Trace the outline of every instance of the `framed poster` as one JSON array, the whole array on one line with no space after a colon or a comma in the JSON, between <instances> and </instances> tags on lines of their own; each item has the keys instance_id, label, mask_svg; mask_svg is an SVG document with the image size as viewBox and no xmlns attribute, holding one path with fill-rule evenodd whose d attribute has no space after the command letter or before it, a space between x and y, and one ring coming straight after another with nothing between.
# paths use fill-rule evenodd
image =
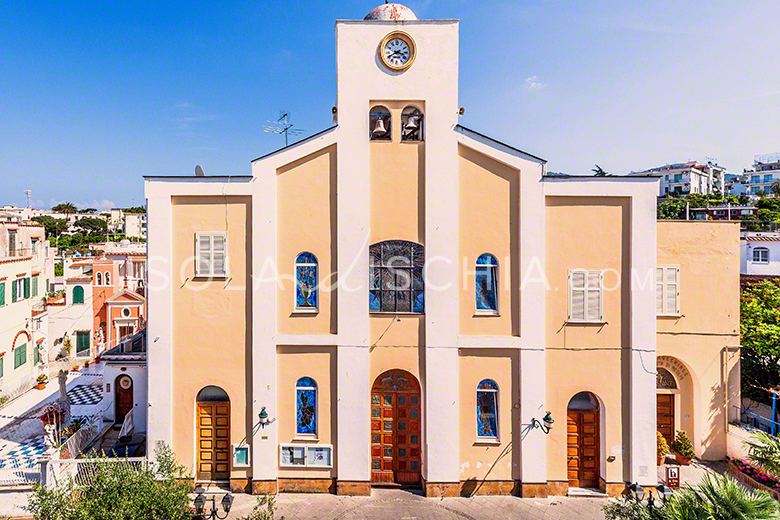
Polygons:
<instances>
[{"instance_id":1,"label":"framed poster","mask_svg":"<svg viewBox=\"0 0 780 520\"><path fill-rule=\"evenodd\" d=\"M250 450L248 445L242 444L232 444L233 454L233 467L250 467Z\"/></svg>"},{"instance_id":2,"label":"framed poster","mask_svg":"<svg viewBox=\"0 0 780 520\"><path fill-rule=\"evenodd\" d=\"M280 444L280 467L301 467L324 468L332 468L332 445L284 444Z\"/></svg>"}]
</instances>

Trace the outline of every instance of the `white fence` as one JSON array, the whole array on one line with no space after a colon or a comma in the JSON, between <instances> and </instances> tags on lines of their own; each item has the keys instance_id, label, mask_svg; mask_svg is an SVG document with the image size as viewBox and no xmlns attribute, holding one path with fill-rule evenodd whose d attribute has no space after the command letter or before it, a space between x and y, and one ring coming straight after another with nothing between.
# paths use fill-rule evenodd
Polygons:
<instances>
[{"instance_id":1,"label":"white fence","mask_svg":"<svg viewBox=\"0 0 780 520\"><path fill-rule=\"evenodd\" d=\"M83 426L63 443L59 450L59 459L74 459L80 455L85 447L89 445L96 437L100 432L103 426L103 410L91 417L90 421Z\"/></svg>"},{"instance_id":2,"label":"white fence","mask_svg":"<svg viewBox=\"0 0 780 520\"><path fill-rule=\"evenodd\" d=\"M33 483L41 482L40 464L36 464L32 467L22 468L0 468L0 487L6 487L29 486Z\"/></svg>"},{"instance_id":3,"label":"white fence","mask_svg":"<svg viewBox=\"0 0 780 520\"><path fill-rule=\"evenodd\" d=\"M46 465L45 484L50 489L71 479L75 484L81 486L88 485L103 467L110 464L118 466L119 471L132 472L148 468L152 462L143 457L133 457L135 458L71 459L50 460Z\"/></svg>"}]
</instances>

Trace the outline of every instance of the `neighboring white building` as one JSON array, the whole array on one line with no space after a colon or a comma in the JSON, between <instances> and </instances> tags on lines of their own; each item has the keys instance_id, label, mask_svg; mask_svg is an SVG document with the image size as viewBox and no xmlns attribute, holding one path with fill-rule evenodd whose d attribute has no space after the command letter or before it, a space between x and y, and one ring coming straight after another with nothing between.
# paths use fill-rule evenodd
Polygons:
<instances>
[{"instance_id":1,"label":"neighboring white building","mask_svg":"<svg viewBox=\"0 0 780 520\"><path fill-rule=\"evenodd\" d=\"M129 412L133 411L133 424L136 432L146 432L147 398L146 331L142 330L106 352L101 356L105 363L103 371L104 383L104 397L103 404L105 411L105 419L121 424Z\"/></svg>"},{"instance_id":2,"label":"neighboring white building","mask_svg":"<svg viewBox=\"0 0 780 520\"><path fill-rule=\"evenodd\" d=\"M769 192L772 184L776 181L780 180L780 152L770 154L756 155L752 169L744 171L742 178L742 183L748 188L750 195L755 195L760 191Z\"/></svg>"},{"instance_id":3,"label":"neighboring white building","mask_svg":"<svg viewBox=\"0 0 780 520\"><path fill-rule=\"evenodd\" d=\"M93 338L93 319L92 260L81 258L67 258L64 263L64 293L48 301L50 317L49 322L49 334L52 339L53 349L59 352L67 340L70 344L69 356L74 357L90 357L92 352Z\"/></svg>"},{"instance_id":4,"label":"neighboring white building","mask_svg":"<svg viewBox=\"0 0 780 520\"><path fill-rule=\"evenodd\" d=\"M145 213L125 213L124 224L123 230L126 237L131 238L146 239L147 217Z\"/></svg>"},{"instance_id":5,"label":"neighboring white building","mask_svg":"<svg viewBox=\"0 0 780 520\"><path fill-rule=\"evenodd\" d=\"M703 164L696 161L691 161L686 163L676 163L631 173L628 175L652 175L660 178L659 189L659 196L663 197L673 193L680 195L687 195L692 193L708 195L717 192L722 192L724 188L726 168L710 163Z\"/></svg>"},{"instance_id":6,"label":"neighboring white building","mask_svg":"<svg viewBox=\"0 0 780 520\"><path fill-rule=\"evenodd\" d=\"M755 233L747 232L742 234L740 244L740 274L747 275L780 276L780 233Z\"/></svg>"}]
</instances>

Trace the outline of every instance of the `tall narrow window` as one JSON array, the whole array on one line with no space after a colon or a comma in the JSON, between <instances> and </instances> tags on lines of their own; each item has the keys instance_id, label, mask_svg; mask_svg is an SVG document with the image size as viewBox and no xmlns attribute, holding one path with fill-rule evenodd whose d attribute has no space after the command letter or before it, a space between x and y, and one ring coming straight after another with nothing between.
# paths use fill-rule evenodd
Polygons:
<instances>
[{"instance_id":1,"label":"tall narrow window","mask_svg":"<svg viewBox=\"0 0 780 520\"><path fill-rule=\"evenodd\" d=\"M317 418L317 384L311 377L301 377L296 384L296 434L316 436L317 432L316 426Z\"/></svg>"},{"instance_id":2,"label":"tall narrow window","mask_svg":"<svg viewBox=\"0 0 780 520\"><path fill-rule=\"evenodd\" d=\"M769 249L764 247L757 247L753 249L752 258L753 263L769 263Z\"/></svg>"},{"instance_id":3,"label":"tall narrow window","mask_svg":"<svg viewBox=\"0 0 780 520\"><path fill-rule=\"evenodd\" d=\"M656 310L658 315L679 315L679 267L675 266L658 266L656 270Z\"/></svg>"},{"instance_id":4,"label":"tall narrow window","mask_svg":"<svg viewBox=\"0 0 780 520\"><path fill-rule=\"evenodd\" d=\"M5 304L5 292L6 294L5 282L0 282L0 306L4 306Z\"/></svg>"},{"instance_id":5,"label":"tall narrow window","mask_svg":"<svg viewBox=\"0 0 780 520\"><path fill-rule=\"evenodd\" d=\"M475 287L476 291L476 310L478 314L497 314L498 310L497 294L496 291L498 283L498 265L494 256L486 253L477 258L476 267Z\"/></svg>"},{"instance_id":6,"label":"tall narrow window","mask_svg":"<svg viewBox=\"0 0 780 520\"><path fill-rule=\"evenodd\" d=\"M84 304L84 289L80 286L74 286L72 294L72 304Z\"/></svg>"},{"instance_id":7,"label":"tall narrow window","mask_svg":"<svg viewBox=\"0 0 780 520\"><path fill-rule=\"evenodd\" d=\"M585 270L569 270L569 322L603 322L603 272L598 270L591 271Z\"/></svg>"},{"instance_id":8,"label":"tall narrow window","mask_svg":"<svg viewBox=\"0 0 780 520\"><path fill-rule=\"evenodd\" d=\"M318 291L317 287L318 279L318 265L316 257L312 253L305 252L298 255L295 262L296 282L296 310L311 311L316 311L318 308Z\"/></svg>"},{"instance_id":9,"label":"tall narrow window","mask_svg":"<svg viewBox=\"0 0 780 520\"><path fill-rule=\"evenodd\" d=\"M485 379L480 382L477 389L477 437L481 439L494 440L498 440L497 415L498 386L493 380Z\"/></svg>"},{"instance_id":10,"label":"tall narrow window","mask_svg":"<svg viewBox=\"0 0 780 520\"><path fill-rule=\"evenodd\" d=\"M102 286L103 284L102 279L103 281L102 274L103 273L98 272L96 275L96 283L98 286Z\"/></svg>"},{"instance_id":11,"label":"tall narrow window","mask_svg":"<svg viewBox=\"0 0 780 520\"><path fill-rule=\"evenodd\" d=\"M105 272L105 284L108 286L112 285L111 284L111 277L110 272Z\"/></svg>"},{"instance_id":12,"label":"tall narrow window","mask_svg":"<svg viewBox=\"0 0 780 520\"><path fill-rule=\"evenodd\" d=\"M76 353L78 354L82 352L89 351L90 347L90 333L87 331L76 331Z\"/></svg>"},{"instance_id":13,"label":"tall narrow window","mask_svg":"<svg viewBox=\"0 0 780 520\"><path fill-rule=\"evenodd\" d=\"M38 295L38 284L39 276L37 275L32 277L32 281L31 296L33 297L37 297Z\"/></svg>"},{"instance_id":14,"label":"tall narrow window","mask_svg":"<svg viewBox=\"0 0 780 520\"><path fill-rule=\"evenodd\" d=\"M14 350L14 369L18 368L26 363L26 344L21 344L23 345L17 346Z\"/></svg>"},{"instance_id":15,"label":"tall narrow window","mask_svg":"<svg viewBox=\"0 0 780 520\"><path fill-rule=\"evenodd\" d=\"M201 277L217 277L222 278L227 277L227 262L226 233L196 233L196 276ZM108 273L106 273L106 285L110 284L108 277Z\"/></svg>"},{"instance_id":16,"label":"tall narrow window","mask_svg":"<svg viewBox=\"0 0 780 520\"><path fill-rule=\"evenodd\" d=\"M30 282L30 278L25 278L23 279L24 285L24 298L26 299L30 298L31 290Z\"/></svg>"},{"instance_id":17,"label":"tall narrow window","mask_svg":"<svg viewBox=\"0 0 780 520\"><path fill-rule=\"evenodd\" d=\"M370 281L369 312L406 313L424 313L424 287L423 272L425 256L423 246L411 242L394 240L375 244L370 247Z\"/></svg>"}]
</instances>

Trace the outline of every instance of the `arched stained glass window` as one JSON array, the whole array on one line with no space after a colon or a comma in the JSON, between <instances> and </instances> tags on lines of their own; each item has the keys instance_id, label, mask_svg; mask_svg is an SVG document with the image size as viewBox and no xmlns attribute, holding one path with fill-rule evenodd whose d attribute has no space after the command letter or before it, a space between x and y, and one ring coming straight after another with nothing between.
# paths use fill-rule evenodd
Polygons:
<instances>
[{"instance_id":1,"label":"arched stained glass window","mask_svg":"<svg viewBox=\"0 0 780 520\"><path fill-rule=\"evenodd\" d=\"M425 257L423 246L412 242L395 240L375 244L370 247L370 285L369 308L371 312L404 313L424 313L424 287L423 272Z\"/></svg>"},{"instance_id":2,"label":"arched stained glass window","mask_svg":"<svg viewBox=\"0 0 780 520\"><path fill-rule=\"evenodd\" d=\"M477 389L477 437L481 439L498 439L497 418L498 385L493 380L485 379L480 382Z\"/></svg>"},{"instance_id":3,"label":"arched stained glass window","mask_svg":"<svg viewBox=\"0 0 780 520\"><path fill-rule=\"evenodd\" d=\"M295 262L296 282L296 309L301 310L318 310L318 292L317 287L318 275L317 271L318 265L316 257L312 253L305 252L298 255Z\"/></svg>"},{"instance_id":4,"label":"arched stained glass window","mask_svg":"<svg viewBox=\"0 0 780 520\"><path fill-rule=\"evenodd\" d=\"M296 433L306 435L316 435L317 395L317 384L311 377L301 377L296 384Z\"/></svg>"},{"instance_id":5,"label":"arched stained glass window","mask_svg":"<svg viewBox=\"0 0 780 520\"><path fill-rule=\"evenodd\" d=\"M79 286L75 286L72 293L72 304L84 304L84 291L83 287Z\"/></svg>"},{"instance_id":6,"label":"arched stained glass window","mask_svg":"<svg viewBox=\"0 0 780 520\"><path fill-rule=\"evenodd\" d=\"M494 313L498 310L497 294L496 294L498 275L498 263L493 255L486 253L479 256L476 263L475 291L476 301L476 310L481 312Z\"/></svg>"}]
</instances>

